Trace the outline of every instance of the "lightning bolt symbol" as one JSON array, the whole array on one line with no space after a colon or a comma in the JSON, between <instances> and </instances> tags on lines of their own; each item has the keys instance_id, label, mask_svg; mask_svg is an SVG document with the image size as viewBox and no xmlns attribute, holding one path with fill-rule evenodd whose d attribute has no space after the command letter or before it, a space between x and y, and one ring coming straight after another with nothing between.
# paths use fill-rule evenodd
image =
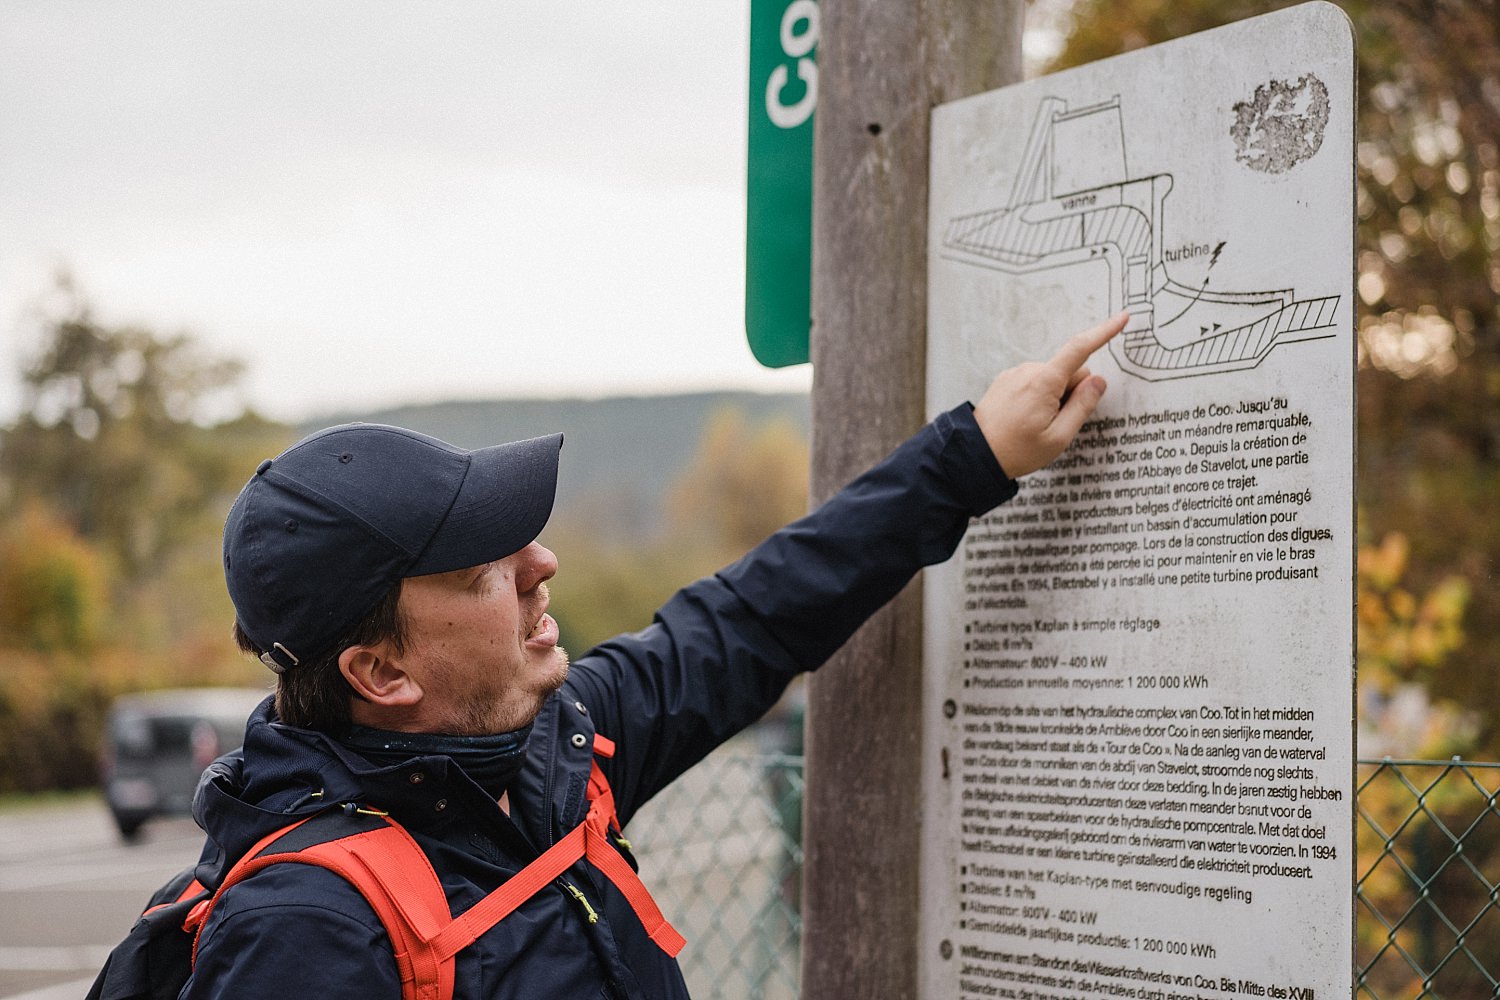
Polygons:
<instances>
[{"instance_id":1,"label":"lightning bolt symbol","mask_svg":"<svg viewBox=\"0 0 1500 1000\"><path fill-rule=\"evenodd\" d=\"M1209 268L1211 269L1217 261L1224 246L1226 241L1221 241L1215 247L1212 252Z\"/></svg>"}]
</instances>

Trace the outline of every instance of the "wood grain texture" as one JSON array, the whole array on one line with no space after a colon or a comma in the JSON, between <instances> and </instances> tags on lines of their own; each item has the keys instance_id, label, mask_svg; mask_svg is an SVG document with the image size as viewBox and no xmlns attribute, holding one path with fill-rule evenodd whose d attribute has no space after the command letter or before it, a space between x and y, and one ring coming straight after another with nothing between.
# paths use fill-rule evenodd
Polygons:
<instances>
[{"instance_id":1,"label":"wood grain texture","mask_svg":"<svg viewBox=\"0 0 1500 1000\"><path fill-rule=\"evenodd\" d=\"M822 0L815 149L813 299L813 498L820 502L915 431L923 422L926 338L926 241L930 110L935 105L1019 80L1023 0L931 0L903 3L874 0ZM917 996L917 951L922 614L919 585L913 585L873 619L814 678L810 687L802 996L818 1000L898 1000Z\"/></svg>"}]
</instances>

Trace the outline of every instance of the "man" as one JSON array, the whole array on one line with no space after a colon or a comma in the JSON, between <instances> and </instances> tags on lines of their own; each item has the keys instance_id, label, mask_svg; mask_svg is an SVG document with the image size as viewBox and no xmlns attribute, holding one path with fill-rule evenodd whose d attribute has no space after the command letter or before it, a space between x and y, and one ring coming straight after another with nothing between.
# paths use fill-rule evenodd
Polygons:
<instances>
[{"instance_id":1,"label":"man","mask_svg":"<svg viewBox=\"0 0 1500 1000\"><path fill-rule=\"evenodd\" d=\"M239 642L279 674L277 696L251 720L242 756L220 761L204 780L195 811L223 857L234 859L288 820L344 803L384 810L409 830L433 865L454 915L468 910L579 825L587 809L590 768L599 760L622 825L654 794L772 705L796 673L815 668L921 568L950 557L970 520L1015 495L1016 479L1049 463L1070 443L1106 388L1083 363L1125 325L1123 314L1071 339L1050 361L1003 371L976 405L947 412L813 514L785 528L728 569L679 591L644 631L606 642L569 665L548 609L547 585L558 564L536 540L550 513L561 437L555 436L467 452L401 429L352 424L315 434L259 468L236 501L225 528L225 567ZM186 997L400 997L398 963L371 906L338 875L306 865L280 863L225 891L204 926ZM455 997L664 998L687 996L671 948L620 881L581 859L458 955ZM595 758L595 733L615 741L613 757Z\"/></svg>"}]
</instances>

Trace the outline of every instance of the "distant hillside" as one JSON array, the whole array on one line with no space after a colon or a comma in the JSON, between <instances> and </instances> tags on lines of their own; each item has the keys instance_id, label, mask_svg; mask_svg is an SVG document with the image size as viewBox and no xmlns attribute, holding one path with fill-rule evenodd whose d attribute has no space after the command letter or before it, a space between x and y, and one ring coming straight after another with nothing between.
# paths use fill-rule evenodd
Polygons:
<instances>
[{"instance_id":1,"label":"distant hillside","mask_svg":"<svg viewBox=\"0 0 1500 1000\"><path fill-rule=\"evenodd\" d=\"M608 522L598 525L602 531L649 531L659 527L662 495L691 460L710 415L723 408L739 410L753 427L778 419L789 420L806 435L809 430L809 396L798 393L707 392L681 395L544 400L527 399L447 402L357 413L338 413L299 429L304 432L334 423L356 420L401 425L470 448L561 431L565 436L558 492L557 516L577 515L586 505L589 517L598 517L602 498L608 497Z\"/></svg>"}]
</instances>

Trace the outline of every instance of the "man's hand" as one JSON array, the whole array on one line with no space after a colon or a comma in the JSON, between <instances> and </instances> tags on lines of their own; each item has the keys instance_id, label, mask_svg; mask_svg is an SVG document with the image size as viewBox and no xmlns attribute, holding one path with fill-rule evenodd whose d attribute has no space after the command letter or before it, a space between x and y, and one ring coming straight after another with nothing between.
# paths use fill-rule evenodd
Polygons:
<instances>
[{"instance_id":1,"label":"man's hand","mask_svg":"<svg viewBox=\"0 0 1500 1000\"><path fill-rule=\"evenodd\" d=\"M1004 471L1014 479L1044 467L1064 451L1096 407L1107 387L1104 378L1090 374L1084 364L1090 356L1123 329L1129 317L1124 311L1097 326L1072 336L1051 359L1043 363L1026 363L998 374L973 411L977 422Z\"/></svg>"}]
</instances>

